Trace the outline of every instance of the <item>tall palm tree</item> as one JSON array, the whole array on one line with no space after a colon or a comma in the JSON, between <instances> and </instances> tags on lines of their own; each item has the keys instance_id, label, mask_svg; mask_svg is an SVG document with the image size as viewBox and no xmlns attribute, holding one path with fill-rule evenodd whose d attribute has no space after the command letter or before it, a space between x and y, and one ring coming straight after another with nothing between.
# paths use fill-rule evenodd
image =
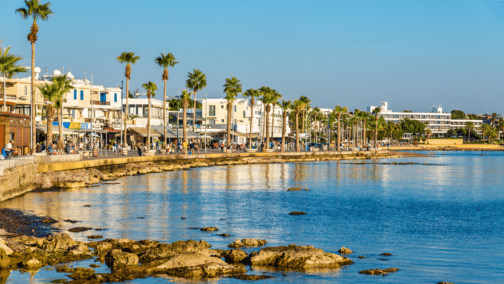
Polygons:
<instances>
[{"instance_id":1,"label":"tall palm tree","mask_svg":"<svg viewBox=\"0 0 504 284\"><path fill-rule=\"evenodd\" d=\"M150 150L151 138L151 127L150 129L151 121L151 97L155 97L155 91L159 89L158 88L156 84L150 81L147 81L149 82L143 84L142 87L147 91L148 103L148 113L147 134L147 150Z\"/></svg>"},{"instance_id":2,"label":"tall palm tree","mask_svg":"<svg viewBox=\"0 0 504 284\"><path fill-rule=\"evenodd\" d=\"M186 87L192 89L193 89L194 97L193 118L193 131L195 131L196 106L196 95L198 91L206 87L207 83L206 79L206 75L202 73L199 69L193 69L193 73L188 72L188 78L186 82Z\"/></svg>"},{"instance_id":3,"label":"tall palm tree","mask_svg":"<svg viewBox=\"0 0 504 284\"><path fill-rule=\"evenodd\" d=\"M63 76L58 76L53 78L53 83L58 86L57 87L59 90L61 94L55 104L56 108L60 111L59 118L58 129L59 127L59 139L62 143L63 141L63 105L64 95L71 90L76 88L71 85L72 79L67 78L65 75L61 75Z\"/></svg>"},{"instance_id":4,"label":"tall palm tree","mask_svg":"<svg viewBox=\"0 0 504 284\"><path fill-rule=\"evenodd\" d=\"M167 81L169 78L169 74L168 67L173 67L180 62L175 61L175 58L171 52L166 55L162 53L161 54L161 55L155 59L155 61L159 66L164 68L162 76L162 79L164 83L164 87L163 108L163 115L164 137L164 143L168 142L167 141L166 120L166 91Z\"/></svg>"},{"instance_id":5,"label":"tall palm tree","mask_svg":"<svg viewBox=\"0 0 504 284\"><path fill-rule=\"evenodd\" d=\"M278 101L278 100L282 98L282 95L274 89L272 91L272 99L274 100L272 103L272 120L271 135L271 139L273 139L274 133L274 123L275 117L274 110L276 105Z\"/></svg>"},{"instance_id":6,"label":"tall palm tree","mask_svg":"<svg viewBox=\"0 0 504 284\"><path fill-rule=\"evenodd\" d=\"M25 68L17 65L17 62L22 59L22 57L9 54L10 47L4 49L4 52L0 51L0 72L3 77L3 94L2 98L3 102L3 111L6 112L6 78L12 78L15 74L20 73L26 72L28 70Z\"/></svg>"},{"instance_id":7,"label":"tall palm tree","mask_svg":"<svg viewBox=\"0 0 504 284\"><path fill-rule=\"evenodd\" d=\"M303 120L302 127L302 132L305 133L305 127L306 121L305 123L306 117L306 112L308 111L309 107L309 105L311 101L308 97L304 96L301 96L299 100L303 103L303 117L302 122Z\"/></svg>"},{"instance_id":8,"label":"tall palm tree","mask_svg":"<svg viewBox=\"0 0 504 284\"><path fill-rule=\"evenodd\" d=\"M334 114L335 112L337 116L337 127L338 131L337 136L337 151L340 151L341 137L341 115L347 112L348 111L347 107L336 106L334 110Z\"/></svg>"},{"instance_id":9,"label":"tall palm tree","mask_svg":"<svg viewBox=\"0 0 504 284\"><path fill-rule=\"evenodd\" d=\"M181 98L182 102L183 112L183 141L188 142L187 137L187 109L189 105L189 101L191 98L191 94L186 90L182 90Z\"/></svg>"},{"instance_id":10,"label":"tall palm tree","mask_svg":"<svg viewBox=\"0 0 504 284\"><path fill-rule=\"evenodd\" d=\"M42 4L37 0L25 0L25 7L16 9L16 12L20 14L23 19L27 19L31 18L33 22L31 27L30 32L27 37L28 41L31 42L31 108L30 112L31 116L32 130L31 137L32 135L32 141L31 145L32 149L32 153L35 153L36 147L35 148L36 140L36 132L35 117L36 113L35 104L35 91L36 93L35 84L35 43L37 40L37 35L39 28L37 24L37 20L42 20L47 21L50 16L54 14L50 8L50 2Z\"/></svg>"},{"instance_id":11,"label":"tall palm tree","mask_svg":"<svg viewBox=\"0 0 504 284\"><path fill-rule=\"evenodd\" d=\"M474 123L470 121L468 122L466 122L466 127L468 131L468 141L470 141L470 137L471 131L474 127Z\"/></svg>"},{"instance_id":12,"label":"tall palm tree","mask_svg":"<svg viewBox=\"0 0 504 284\"><path fill-rule=\"evenodd\" d=\"M254 111L255 99L256 98L260 96L260 92L258 90L251 88L244 92L243 95L245 97L250 97L251 107L251 116L250 120L249 137L249 149L251 149L252 145L252 139L251 141L252 135L252 128Z\"/></svg>"},{"instance_id":13,"label":"tall palm tree","mask_svg":"<svg viewBox=\"0 0 504 284\"><path fill-rule=\"evenodd\" d=\"M269 119L269 117L264 115L266 111L266 105L263 100L265 95L271 93L272 89L270 87L262 86L259 90L260 93L262 97L260 100L262 102L262 106L263 108L261 113L262 119L261 118L262 124L262 141L263 143L266 136L265 133L265 128L266 124L264 121Z\"/></svg>"},{"instance_id":14,"label":"tall palm tree","mask_svg":"<svg viewBox=\"0 0 504 284\"><path fill-rule=\"evenodd\" d=\"M135 64L140 58L141 57L137 56L132 52L124 52L119 56L118 55L117 60L121 63L126 63L125 71L126 83L126 94L129 94L129 82L131 78L131 64ZM126 96L126 103L125 118L124 125L123 150L124 148L123 153L126 153L127 149L127 121L129 117L128 112L129 114L129 96Z\"/></svg>"},{"instance_id":15,"label":"tall palm tree","mask_svg":"<svg viewBox=\"0 0 504 284\"><path fill-rule=\"evenodd\" d=\"M56 115L56 111L55 106L56 102L61 99L62 93L57 84L47 84L47 83L43 86L38 86L38 88L45 100L45 101L50 102L46 109L47 128L46 145L52 144L53 130L53 121Z\"/></svg>"},{"instance_id":16,"label":"tall palm tree","mask_svg":"<svg viewBox=\"0 0 504 284\"><path fill-rule=\"evenodd\" d=\"M242 93L242 85L239 80L235 77L230 77L232 78L226 78L226 82L223 86L224 88L224 92L226 95L225 99L227 100L227 136L226 147L228 148L230 147L231 133L231 125L232 115L233 103L235 99L236 101L236 96L241 93Z\"/></svg>"},{"instance_id":17,"label":"tall palm tree","mask_svg":"<svg viewBox=\"0 0 504 284\"><path fill-rule=\"evenodd\" d=\"M358 110L356 109L353 116L350 118L350 122L352 126L351 125L352 133L352 147L356 147L357 146L356 139L356 128L359 120L358 115Z\"/></svg>"},{"instance_id":18,"label":"tall palm tree","mask_svg":"<svg viewBox=\"0 0 504 284\"><path fill-rule=\"evenodd\" d=\"M376 148L377 143L378 125L379 124L378 119L378 114L380 113L381 109L377 107L373 109L372 112L375 116L375 120L376 122L375 126L374 139L374 147Z\"/></svg>"},{"instance_id":19,"label":"tall palm tree","mask_svg":"<svg viewBox=\"0 0 504 284\"><path fill-rule=\"evenodd\" d=\"M295 142L296 151L300 152L300 147L299 143L300 139L299 126L299 115L304 105L304 104L300 99L296 100L292 103L291 108L292 109L295 111L295 118L296 138L296 144Z\"/></svg>"},{"instance_id":20,"label":"tall palm tree","mask_svg":"<svg viewBox=\"0 0 504 284\"><path fill-rule=\"evenodd\" d=\"M363 146L365 147L369 146L367 144L367 131L366 129L370 120L370 114L366 112L362 112L360 113L363 125Z\"/></svg>"},{"instance_id":21,"label":"tall palm tree","mask_svg":"<svg viewBox=\"0 0 504 284\"><path fill-rule=\"evenodd\" d=\"M265 107L266 128L266 134L265 149L269 149L270 138L269 125L269 114L271 110L271 104L275 101L274 98L274 94L275 90L270 90L269 92L265 92L262 97L261 100Z\"/></svg>"},{"instance_id":22,"label":"tall palm tree","mask_svg":"<svg viewBox=\"0 0 504 284\"><path fill-rule=\"evenodd\" d=\"M482 139L484 140L487 135L488 138L488 133L490 132L491 128L492 127L488 124L484 124L481 126L482 134Z\"/></svg>"},{"instance_id":23,"label":"tall palm tree","mask_svg":"<svg viewBox=\"0 0 504 284\"><path fill-rule=\"evenodd\" d=\"M292 104L290 100L288 101L282 100L280 104L280 106L282 109L282 123L283 121L282 128L282 136L281 147L280 151L283 152L284 152L285 139L287 120L287 111L290 109Z\"/></svg>"}]
</instances>

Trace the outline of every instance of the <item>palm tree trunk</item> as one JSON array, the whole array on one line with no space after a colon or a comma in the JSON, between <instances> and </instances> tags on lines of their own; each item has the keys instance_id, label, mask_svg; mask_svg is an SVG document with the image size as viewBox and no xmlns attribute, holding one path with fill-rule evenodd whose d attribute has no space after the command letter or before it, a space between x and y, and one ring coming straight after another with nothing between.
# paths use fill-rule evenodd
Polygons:
<instances>
[{"instance_id":1,"label":"palm tree trunk","mask_svg":"<svg viewBox=\"0 0 504 284\"><path fill-rule=\"evenodd\" d=\"M194 98L193 113L193 123L192 127L194 133L195 131L195 125L196 109L196 96L197 92L194 92Z\"/></svg>"},{"instance_id":2,"label":"palm tree trunk","mask_svg":"<svg viewBox=\"0 0 504 284\"><path fill-rule=\"evenodd\" d=\"M167 143L167 138L166 121L166 92L167 80L163 80L164 82L164 90L163 107L163 116L164 134L164 143Z\"/></svg>"},{"instance_id":3,"label":"palm tree trunk","mask_svg":"<svg viewBox=\"0 0 504 284\"><path fill-rule=\"evenodd\" d=\"M375 126L374 141L374 146L376 150L377 141L377 137L378 125L379 122L378 121L378 114L375 115L375 121L376 119L375 124L376 122Z\"/></svg>"},{"instance_id":4,"label":"palm tree trunk","mask_svg":"<svg viewBox=\"0 0 504 284\"><path fill-rule=\"evenodd\" d=\"M281 147L280 151L283 152L284 152L285 137L286 129L286 124L287 112L285 111L283 111L282 116L283 121L282 126L282 134Z\"/></svg>"},{"instance_id":5,"label":"palm tree trunk","mask_svg":"<svg viewBox=\"0 0 504 284\"><path fill-rule=\"evenodd\" d=\"M232 106L232 102L228 102L227 105L227 136L226 147L228 148L230 147L231 133L230 134L231 128L231 124Z\"/></svg>"},{"instance_id":6,"label":"palm tree trunk","mask_svg":"<svg viewBox=\"0 0 504 284\"><path fill-rule=\"evenodd\" d=\"M265 149L269 149L270 136L269 127L269 108L266 108L266 119L267 117L266 124L266 138Z\"/></svg>"},{"instance_id":7,"label":"palm tree trunk","mask_svg":"<svg viewBox=\"0 0 504 284\"><path fill-rule=\"evenodd\" d=\"M147 132L147 150L150 150L151 132L150 130L151 114L151 97L149 94L148 99L148 115Z\"/></svg>"},{"instance_id":8,"label":"palm tree trunk","mask_svg":"<svg viewBox=\"0 0 504 284\"><path fill-rule=\"evenodd\" d=\"M299 140L300 140L299 133L299 111L296 111L295 118L296 135L296 151L298 152L300 151Z\"/></svg>"},{"instance_id":9,"label":"palm tree trunk","mask_svg":"<svg viewBox=\"0 0 504 284\"><path fill-rule=\"evenodd\" d=\"M187 142L187 103L183 103L183 141L186 142Z\"/></svg>"},{"instance_id":10,"label":"palm tree trunk","mask_svg":"<svg viewBox=\"0 0 504 284\"><path fill-rule=\"evenodd\" d=\"M30 109L31 115L32 132L31 134L32 138L31 145L31 152L35 154L36 148L36 127L35 120L36 116L35 101L36 96L35 87L35 42L32 41L31 44L32 51L31 64L31 111ZM5 96L4 99L5 101Z\"/></svg>"},{"instance_id":11,"label":"palm tree trunk","mask_svg":"<svg viewBox=\"0 0 504 284\"><path fill-rule=\"evenodd\" d=\"M272 119L271 134L271 141L275 140L273 139L274 135L274 120L275 116L274 112L275 104L272 104Z\"/></svg>"},{"instance_id":12,"label":"palm tree trunk","mask_svg":"<svg viewBox=\"0 0 504 284\"><path fill-rule=\"evenodd\" d=\"M353 123L352 131L353 139L353 147L355 148L357 146L356 139L356 123Z\"/></svg>"},{"instance_id":13,"label":"palm tree trunk","mask_svg":"<svg viewBox=\"0 0 504 284\"><path fill-rule=\"evenodd\" d=\"M59 113L58 120L61 122L59 123L58 124L59 132L60 138L59 136L59 140L63 142L63 97L61 100L61 108L59 109Z\"/></svg>"},{"instance_id":14,"label":"palm tree trunk","mask_svg":"<svg viewBox=\"0 0 504 284\"><path fill-rule=\"evenodd\" d=\"M126 86L126 106L124 116L125 116L124 123L124 128L123 147L123 153L126 153L127 151L127 124L129 109L129 79L127 79Z\"/></svg>"},{"instance_id":15,"label":"palm tree trunk","mask_svg":"<svg viewBox=\"0 0 504 284\"><path fill-rule=\"evenodd\" d=\"M341 127L340 120L341 116L338 112L337 125L337 129L338 127L337 134L337 151L340 151L341 135Z\"/></svg>"},{"instance_id":16,"label":"palm tree trunk","mask_svg":"<svg viewBox=\"0 0 504 284\"><path fill-rule=\"evenodd\" d=\"M251 139L253 118L254 110L254 99L252 96L251 103L251 117L250 121L249 136L249 148L250 150L252 146Z\"/></svg>"},{"instance_id":17,"label":"palm tree trunk","mask_svg":"<svg viewBox=\"0 0 504 284\"><path fill-rule=\"evenodd\" d=\"M266 123L264 122L265 112L265 105L266 104L262 103L263 107L262 118L262 137L261 142L264 143L265 133L265 127Z\"/></svg>"}]
</instances>

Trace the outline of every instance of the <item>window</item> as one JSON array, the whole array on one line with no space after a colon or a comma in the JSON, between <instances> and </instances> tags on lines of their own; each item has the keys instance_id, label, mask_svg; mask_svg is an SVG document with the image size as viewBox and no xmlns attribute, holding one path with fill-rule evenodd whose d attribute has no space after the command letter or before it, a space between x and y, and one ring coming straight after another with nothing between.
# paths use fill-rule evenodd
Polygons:
<instances>
[{"instance_id":1,"label":"window","mask_svg":"<svg viewBox=\"0 0 504 284\"><path fill-rule=\"evenodd\" d=\"M84 100L84 93L82 89L80 92L80 100Z\"/></svg>"},{"instance_id":2,"label":"window","mask_svg":"<svg viewBox=\"0 0 504 284\"><path fill-rule=\"evenodd\" d=\"M117 93L114 93L114 102L117 102Z\"/></svg>"},{"instance_id":3,"label":"window","mask_svg":"<svg viewBox=\"0 0 504 284\"><path fill-rule=\"evenodd\" d=\"M25 86L24 91L24 95L27 96L28 94L28 86Z\"/></svg>"},{"instance_id":4,"label":"window","mask_svg":"<svg viewBox=\"0 0 504 284\"><path fill-rule=\"evenodd\" d=\"M243 118L247 117L246 116L246 111L243 111Z\"/></svg>"},{"instance_id":5,"label":"window","mask_svg":"<svg viewBox=\"0 0 504 284\"><path fill-rule=\"evenodd\" d=\"M215 116L215 105L210 105L209 108L209 116Z\"/></svg>"},{"instance_id":6,"label":"window","mask_svg":"<svg viewBox=\"0 0 504 284\"><path fill-rule=\"evenodd\" d=\"M224 105L221 105L222 110L224 107Z\"/></svg>"},{"instance_id":7,"label":"window","mask_svg":"<svg viewBox=\"0 0 504 284\"><path fill-rule=\"evenodd\" d=\"M237 110L237 106L235 104L234 109L235 113Z\"/></svg>"},{"instance_id":8,"label":"window","mask_svg":"<svg viewBox=\"0 0 504 284\"><path fill-rule=\"evenodd\" d=\"M224 122L224 119L222 119L222 122Z\"/></svg>"},{"instance_id":9,"label":"window","mask_svg":"<svg viewBox=\"0 0 504 284\"><path fill-rule=\"evenodd\" d=\"M72 109L71 112L71 116L72 118L76 118L75 115L75 109Z\"/></svg>"},{"instance_id":10,"label":"window","mask_svg":"<svg viewBox=\"0 0 504 284\"><path fill-rule=\"evenodd\" d=\"M74 100L77 100L77 91L78 90L74 89Z\"/></svg>"}]
</instances>

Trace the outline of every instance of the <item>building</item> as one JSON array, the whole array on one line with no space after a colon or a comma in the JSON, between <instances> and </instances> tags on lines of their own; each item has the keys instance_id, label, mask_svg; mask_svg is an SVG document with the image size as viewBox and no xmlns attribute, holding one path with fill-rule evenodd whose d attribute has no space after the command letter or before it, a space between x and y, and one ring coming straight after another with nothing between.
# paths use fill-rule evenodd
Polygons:
<instances>
[{"instance_id":1,"label":"building","mask_svg":"<svg viewBox=\"0 0 504 284\"><path fill-rule=\"evenodd\" d=\"M138 98L134 99L130 98L128 104L129 102L129 116L128 125L131 125L133 127L146 127L149 113L148 110L149 109L148 98ZM151 111L150 115L151 121L151 126L159 126L164 125L163 120L163 109L164 105L162 100L151 99ZM169 103L165 102L166 107L165 109L167 122L169 119Z\"/></svg>"},{"instance_id":2,"label":"building","mask_svg":"<svg viewBox=\"0 0 504 284\"><path fill-rule=\"evenodd\" d=\"M376 108L380 109L378 116L384 118L386 122L391 121L395 123L400 123L400 121L406 118L419 121L427 124L425 129L430 129L434 136L444 135L453 129L465 128L467 122L473 122L475 132L483 125L483 120L471 120L451 119L451 113L444 113L441 106L433 107L432 112L396 112L388 109L388 103L384 101L380 107L374 106L368 106L367 111L371 112Z\"/></svg>"}]
</instances>

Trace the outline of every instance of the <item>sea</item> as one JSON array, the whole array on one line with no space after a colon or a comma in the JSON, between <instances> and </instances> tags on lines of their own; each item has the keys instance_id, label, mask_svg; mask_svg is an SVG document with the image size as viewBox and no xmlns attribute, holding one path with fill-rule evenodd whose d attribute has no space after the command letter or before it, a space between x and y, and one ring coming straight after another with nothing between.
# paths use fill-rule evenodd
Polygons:
<instances>
[{"instance_id":1,"label":"sea","mask_svg":"<svg viewBox=\"0 0 504 284\"><path fill-rule=\"evenodd\" d=\"M147 239L170 243L180 240L204 240L217 249L224 249L236 239L255 238L267 240L266 246L297 245L310 245L335 254L342 247L350 248L354 252L348 256L355 263L338 269L282 270L247 266L248 274L273 276L259 283L436 283L443 281L458 283L504 283L504 153L500 152L421 152L429 157L331 161L296 163L218 166L126 177L112 182L104 182L95 187L30 193L0 204L0 208L19 209L25 213L51 217L57 220L77 220L75 224L63 221L54 224L55 228L67 233L76 240L88 241L87 236L99 234L107 238ZM12 271L6 283L48 283L54 279L70 279L49 266L36 272ZM246 283L250 282L226 277L210 279L188 280L163 276L132 280L126 283ZM399 268L397 272L382 276L358 274L361 270ZM71 233L67 230L77 225L102 230ZM196 229L209 226L218 227L218 232L206 232ZM94 260L71 263L75 266L89 267ZM306 211L307 215L288 215L293 211ZM96 272L108 272L108 268L104 265ZM290 188L308 189L299 191L286 191ZM224 233L231 234L227 238L217 235ZM261 248L249 248L246 252L256 251Z\"/></svg>"}]
</instances>

